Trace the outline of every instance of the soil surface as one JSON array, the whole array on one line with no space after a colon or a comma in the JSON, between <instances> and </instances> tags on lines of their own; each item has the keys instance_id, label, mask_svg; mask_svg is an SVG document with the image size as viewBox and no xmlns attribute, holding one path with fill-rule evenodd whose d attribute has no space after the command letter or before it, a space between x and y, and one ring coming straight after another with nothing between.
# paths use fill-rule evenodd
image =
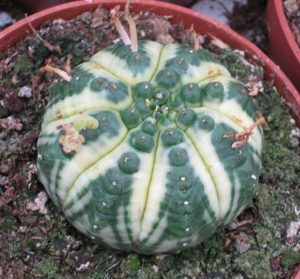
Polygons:
<instances>
[{"instance_id":1,"label":"soil surface","mask_svg":"<svg viewBox=\"0 0 300 279\"><path fill-rule=\"evenodd\" d=\"M300 47L300 1L298 0L286 0L282 2L284 3L284 9L286 14L289 25L296 41L299 47Z\"/></svg>"},{"instance_id":2,"label":"soil surface","mask_svg":"<svg viewBox=\"0 0 300 279\"><path fill-rule=\"evenodd\" d=\"M37 71L50 57L52 65L62 68L65 64L69 53L73 55L72 63L73 67L87 60L96 52L110 45L119 37L108 17L108 11L100 7L97 9L83 14L70 21L58 20L44 23L38 32L41 37L53 45L61 47L62 53L49 50L36 34L28 36L25 40L1 54L0 69L0 260L0 278L136 278L173 278L201 279L212 278L289 278L300 259L300 145L300 130L296 127L283 102L272 85L263 81L263 71L261 67L250 64L245 60L241 51L232 50L221 42L204 36L199 36L202 45L211 50L228 68L234 76L246 83L251 81L249 86L260 85L262 81L265 90L253 99L259 109L267 119L271 129L265 131L265 139L263 155L263 167L258 194L251 207L247 209L227 227L221 228L209 239L199 246L184 251L178 255L141 256L113 250L97 245L75 230L66 220L62 212L54 206L50 200L46 201L43 187L36 179L36 144L44 111L48 97L48 88L59 77ZM193 40L189 31L184 29L182 25L172 25L166 18L147 13L134 15L137 25L139 38L155 40L164 43L177 42L185 44L193 44ZM39 210L34 211L33 202Z\"/></svg>"}]
</instances>

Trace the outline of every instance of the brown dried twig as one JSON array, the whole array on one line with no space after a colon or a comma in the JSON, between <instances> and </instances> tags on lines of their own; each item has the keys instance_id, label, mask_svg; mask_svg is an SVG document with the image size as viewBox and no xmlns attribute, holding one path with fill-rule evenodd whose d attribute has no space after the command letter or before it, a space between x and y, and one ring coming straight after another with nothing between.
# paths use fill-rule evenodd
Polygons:
<instances>
[{"instance_id":1,"label":"brown dried twig","mask_svg":"<svg viewBox=\"0 0 300 279\"><path fill-rule=\"evenodd\" d=\"M66 81L70 82L72 77L65 71L58 68L56 68L50 65L51 61L51 59L48 59L45 66L39 69L40 72L47 72L56 74Z\"/></svg>"},{"instance_id":2,"label":"brown dried twig","mask_svg":"<svg viewBox=\"0 0 300 279\"><path fill-rule=\"evenodd\" d=\"M226 135L224 135L224 138L233 138L237 140L232 144L232 148L239 148L244 145L247 144L250 137L253 133L254 128L255 128L260 125L262 125L267 128L269 127L265 119L260 112L258 112L256 113L258 118L256 121L243 131L239 133L236 133L232 132Z\"/></svg>"},{"instance_id":3,"label":"brown dried twig","mask_svg":"<svg viewBox=\"0 0 300 279\"><path fill-rule=\"evenodd\" d=\"M194 43L194 49L197 51L201 48L199 40L198 35L196 32L194 28L194 27L193 23L190 28L190 30Z\"/></svg>"},{"instance_id":4,"label":"brown dried twig","mask_svg":"<svg viewBox=\"0 0 300 279\"><path fill-rule=\"evenodd\" d=\"M114 7L110 12L111 17L114 24L116 28L116 29L125 45L130 45L131 43L129 36L127 32L121 22L119 18L120 16L120 11L119 13L120 8L119 4L118 6Z\"/></svg>"},{"instance_id":5,"label":"brown dried twig","mask_svg":"<svg viewBox=\"0 0 300 279\"><path fill-rule=\"evenodd\" d=\"M136 25L129 11L129 7L131 0L128 0L125 6L125 17L129 25L130 38L131 44L131 51L133 52L137 52L138 48L137 32Z\"/></svg>"},{"instance_id":6,"label":"brown dried twig","mask_svg":"<svg viewBox=\"0 0 300 279\"><path fill-rule=\"evenodd\" d=\"M71 62L73 57L71 53L70 53L67 55L67 59L65 64L64 67L63 67L67 74L70 74L71 72Z\"/></svg>"}]
</instances>

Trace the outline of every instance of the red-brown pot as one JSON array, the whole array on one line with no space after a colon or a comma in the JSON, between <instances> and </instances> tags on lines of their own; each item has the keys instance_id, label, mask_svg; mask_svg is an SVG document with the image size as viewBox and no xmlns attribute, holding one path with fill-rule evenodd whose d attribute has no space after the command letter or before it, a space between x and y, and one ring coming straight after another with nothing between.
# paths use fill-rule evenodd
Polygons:
<instances>
[{"instance_id":1,"label":"red-brown pot","mask_svg":"<svg viewBox=\"0 0 300 279\"><path fill-rule=\"evenodd\" d=\"M290 28L285 14L282 0L269 0L267 10L267 20L271 55L272 59L280 66L294 84L300 92L300 49L296 41Z\"/></svg>"},{"instance_id":2,"label":"red-brown pot","mask_svg":"<svg viewBox=\"0 0 300 279\"><path fill-rule=\"evenodd\" d=\"M246 58L264 67L266 79L274 83L277 88L280 95L284 98L294 117L298 126L300 127L300 96L294 86L280 69L260 50L254 45L244 38L232 30L227 26L196 11L168 3L148 0L146 1L140 1L132 2L131 10L135 12L142 11L150 11L160 15L167 15L172 16L172 23L178 23L182 22L187 28L193 24L197 32L204 34L210 34L219 38L229 45L233 48L243 50L246 54ZM25 19L21 20L0 33L0 51L3 51L25 37L32 32L28 24L29 20L36 29L45 21L57 18L69 19L88 10L96 8L100 4L108 8L111 8L118 4L124 6L127 0L90 0L86 2L82 1L77 1L64 4L47 9L32 15Z\"/></svg>"},{"instance_id":3,"label":"red-brown pot","mask_svg":"<svg viewBox=\"0 0 300 279\"><path fill-rule=\"evenodd\" d=\"M297 265L293 273L291 278L289 279L300 279L300 264L298 265Z\"/></svg>"}]
</instances>

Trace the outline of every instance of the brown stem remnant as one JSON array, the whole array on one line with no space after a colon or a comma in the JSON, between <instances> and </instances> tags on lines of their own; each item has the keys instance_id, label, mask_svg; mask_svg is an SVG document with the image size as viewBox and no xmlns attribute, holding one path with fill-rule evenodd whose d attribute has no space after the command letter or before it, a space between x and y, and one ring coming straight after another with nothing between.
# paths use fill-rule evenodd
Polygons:
<instances>
[{"instance_id":1,"label":"brown stem remnant","mask_svg":"<svg viewBox=\"0 0 300 279\"><path fill-rule=\"evenodd\" d=\"M73 57L71 53L70 52L67 56L67 59L65 64L63 68L67 74L70 74L71 72L71 62Z\"/></svg>"},{"instance_id":2,"label":"brown stem remnant","mask_svg":"<svg viewBox=\"0 0 300 279\"><path fill-rule=\"evenodd\" d=\"M45 66L39 69L39 71L43 72L47 72L56 74L66 81L70 82L72 77L65 71L58 68L56 68L50 65L51 61L52 60L48 59Z\"/></svg>"},{"instance_id":3,"label":"brown stem remnant","mask_svg":"<svg viewBox=\"0 0 300 279\"><path fill-rule=\"evenodd\" d=\"M60 54L61 55L62 53L61 48L59 46L55 46L48 42L48 41L44 39L39 35L37 31L33 26L29 20L28 19L26 14L25 17L29 26L32 31L44 45L50 52L56 52Z\"/></svg>"},{"instance_id":4,"label":"brown stem remnant","mask_svg":"<svg viewBox=\"0 0 300 279\"><path fill-rule=\"evenodd\" d=\"M119 18L120 18L120 7L119 5L112 9L110 12L111 17L114 24L121 38L125 45L130 45L132 53L133 52L137 52L138 48L137 30L136 27L134 20L130 14L129 10L130 0L128 0L125 6L125 19L127 20L129 27L129 36L128 34L121 22Z\"/></svg>"},{"instance_id":5,"label":"brown stem remnant","mask_svg":"<svg viewBox=\"0 0 300 279\"><path fill-rule=\"evenodd\" d=\"M131 51L133 52L137 52L138 48L138 44L137 33L136 25L129 11L129 7L131 0L128 0L125 6L125 17L129 25L130 38L131 44Z\"/></svg>"},{"instance_id":6,"label":"brown stem remnant","mask_svg":"<svg viewBox=\"0 0 300 279\"><path fill-rule=\"evenodd\" d=\"M229 45L224 42L220 39L219 39L213 35L211 34L209 34L211 38L211 39L210 43L216 46L221 49L228 49L229 47Z\"/></svg>"},{"instance_id":7,"label":"brown stem remnant","mask_svg":"<svg viewBox=\"0 0 300 279\"><path fill-rule=\"evenodd\" d=\"M114 24L116 28L116 29L120 36L122 40L125 45L131 45L131 42L128 34L121 22L119 18L120 16L120 11L119 13L120 8L119 4L118 6L114 7L110 12L111 17Z\"/></svg>"},{"instance_id":8,"label":"brown stem remnant","mask_svg":"<svg viewBox=\"0 0 300 279\"><path fill-rule=\"evenodd\" d=\"M253 97L257 96L259 93L258 89L256 86L248 95L248 96Z\"/></svg>"},{"instance_id":9,"label":"brown stem remnant","mask_svg":"<svg viewBox=\"0 0 300 279\"><path fill-rule=\"evenodd\" d=\"M244 145L247 144L250 137L253 133L253 131L257 126L262 125L267 128L269 127L265 119L262 115L261 113L257 112L256 114L258 118L256 121L243 131L239 133L236 133L232 132L226 135L224 135L224 138L233 138L237 140L232 144L232 148L236 149L239 148Z\"/></svg>"},{"instance_id":10,"label":"brown stem remnant","mask_svg":"<svg viewBox=\"0 0 300 279\"><path fill-rule=\"evenodd\" d=\"M190 28L190 30L194 43L194 49L197 51L201 48L198 35L194 29L194 25L192 24Z\"/></svg>"},{"instance_id":11,"label":"brown stem remnant","mask_svg":"<svg viewBox=\"0 0 300 279\"><path fill-rule=\"evenodd\" d=\"M257 76L252 75L249 77L249 81L247 82L246 87L251 91L248 94L248 96L254 97L260 94L258 93L263 91L263 85L261 79Z\"/></svg>"}]
</instances>

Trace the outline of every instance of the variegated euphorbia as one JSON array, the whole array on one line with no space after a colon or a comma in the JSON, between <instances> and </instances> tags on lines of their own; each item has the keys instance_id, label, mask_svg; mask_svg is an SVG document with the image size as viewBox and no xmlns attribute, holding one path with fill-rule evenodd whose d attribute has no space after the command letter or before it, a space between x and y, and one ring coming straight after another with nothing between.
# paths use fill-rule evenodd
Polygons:
<instances>
[{"instance_id":1,"label":"variegated euphorbia","mask_svg":"<svg viewBox=\"0 0 300 279\"><path fill-rule=\"evenodd\" d=\"M79 230L96 241L118 249L148 254L167 252L178 252L185 248L196 245L213 234L217 227L228 223L249 205L255 195L261 166L262 130L252 100L245 85L232 77L226 68L213 58L207 50L176 44L162 45L152 41L139 41L137 52L132 52L130 47L121 42L99 52L90 61L77 66L71 73L71 82L60 81L52 87L38 143L38 175L54 203L63 210L68 220Z\"/></svg>"}]
</instances>

